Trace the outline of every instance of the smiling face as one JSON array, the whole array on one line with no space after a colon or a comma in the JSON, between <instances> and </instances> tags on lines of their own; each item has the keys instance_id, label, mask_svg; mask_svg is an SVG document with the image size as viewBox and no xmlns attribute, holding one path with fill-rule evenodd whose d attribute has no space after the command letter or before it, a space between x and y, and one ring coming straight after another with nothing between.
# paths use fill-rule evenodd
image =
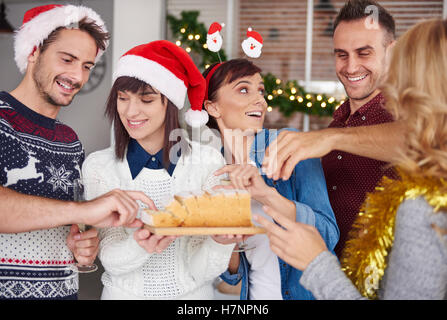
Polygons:
<instances>
[{"instance_id":1,"label":"smiling face","mask_svg":"<svg viewBox=\"0 0 447 320\"><path fill-rule=\"evenodd\" d=\"M161 148L164 141L165 123L167 104L167 99L163 99L159 92L149 87L145 87L135 93L128 91L118 91L117 104L117 111L123 125L130 137L138 141L141 146L152 153L157 152Z\"/></svg>"},{"instance_id":2,"label":"smiling face","mask_svg":"<svg viewBox=\"0 0 447 320\"><path fill-rule=\"evenodd\" d=\"M223 85L217 90L217 99L213 102L210 101L205 105L209 114L215 118L221 131L228 129L240 129L244 131L248 129L257 130L262 129L265 117L267 106L264 96L264 84L261 74L257 73L251 76L245 76Z\"/></svg>"},{"instance_id":3,"label":"smiling face","mask_svg":"<svg viewBox=\"0 0 447 320\"><path fill-rule=\"evenodd\" d=\"M34 54L30 55L29 59L32 77L35 86L40 96L48 103L56 107L69 105L72 101L74 97L88 80L92 68L96 57L97 49L95 41L87 32L75 29L64 29L58 34L57 39L48 46L45 51L36 50Z\"/></svg>"},{"instance_id":4,"label":"smiling face","mask_svg":"<svg viewBox=\"0 0 447 320\"><path fill-rule=\"evenodd\" d=\"M382 27L376 28L368 28L365 19L350 21L341 21L334 32L334 48L336 72L338 78L344 86L346 92L352 103L361 106L371 99L379 92L378 88L384 78L386 71L386 57L390 42L386 41L386 32Z\"/></svg>"}]
</instances>

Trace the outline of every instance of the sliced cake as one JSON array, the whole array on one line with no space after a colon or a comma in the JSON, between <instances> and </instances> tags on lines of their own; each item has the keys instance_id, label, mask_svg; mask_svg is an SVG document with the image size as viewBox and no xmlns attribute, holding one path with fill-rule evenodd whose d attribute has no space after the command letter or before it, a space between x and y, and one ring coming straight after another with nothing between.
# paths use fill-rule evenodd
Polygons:
<instances>
[{"instance_id":1,"label":"sliced cake","mask_svg":"<svg viewBox=\"0 0 447 320\"><path fill-rule=\"evenodd\" d=\"M172 213L168 211L160 211L148 209L144 209L145 214L142 215L143 222L151 226L158 227L177 227L182 224L183 220Z\"/></svg>"}]
</instances>

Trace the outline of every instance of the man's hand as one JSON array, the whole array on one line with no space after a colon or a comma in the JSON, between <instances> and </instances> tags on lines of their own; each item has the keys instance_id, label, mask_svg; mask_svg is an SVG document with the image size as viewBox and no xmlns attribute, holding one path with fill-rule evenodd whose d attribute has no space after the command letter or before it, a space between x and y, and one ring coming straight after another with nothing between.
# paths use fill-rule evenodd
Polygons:
<instances>
[{"instance_id":1,"label":"man's hand","mask_svg":"<svg viewBox=\"0 0 447 320\"><path fill-rule=\"evenodd\" d=\"M98 253L99 247L99 242L98 233L97 229L93 228L85 232L80 232L78 226L75 224L71 226L70 232L67 238L67 245L72 252L77 262L82 265L92 265Z\"/></svg>"},{"instance_id":2,"label":"man's hand","mask_svg":"<svg viewBox=\"0 0 447 320\"><path fill-rule=\"evenodd\" d=\"M262 168L263 172L270 178L277 180L281 178L285 180L289 179L295 167L300 161L313 158L320 158L331 152L333 147L331 129L324 129L324 130L305 132L283 131L279 133L277 138L267 147L265 156L263 161Z\"/></svg>"},{"instance_id":3,"label":"man's hand","mask_svg":"<svg viewBox=\"0 0 447 320\"><path fill-rule=\"evenodd\" d=\"M134 238L139 245L149 253L156 253L161 254L178 236L164 236L152 234L149 230L143 229L139 229L134 232Z\"/></svg>"},{"instance_id":4,"label":"man's hand","mask_svg":"<svg viewBox=\"0 0 447 320\"><path fill-rule=\"evenodd\" d=\"M157 210L153 201L146 195L142 192L136 191L127 191L116 189L90 201L76 203L79 217L82 223L100 228L122 226L133 227L141 225L135 221L139 208L139 204L135 201L139 200L146 204L151 210Z\"/></svg>"}]
</instances>

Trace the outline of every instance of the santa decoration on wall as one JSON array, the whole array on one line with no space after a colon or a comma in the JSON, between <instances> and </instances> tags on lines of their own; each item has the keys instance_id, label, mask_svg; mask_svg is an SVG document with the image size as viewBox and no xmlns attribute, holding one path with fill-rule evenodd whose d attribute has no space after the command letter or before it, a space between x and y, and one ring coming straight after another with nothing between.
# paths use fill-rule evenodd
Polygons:
<instances>
[{"instance_id":1,"label":"santa decoration on wall","mask_svg":"<svg viewBox=\"0 0 447 320\"><path fill-rule=\"evenodd\" d=\"M260 34L252 29L250 26L247 30L247 39L244 40L241 45L244 52L247 56L252 58L256 58L260 57L263 44L263 40Z\"/></svg>"},{"instance_id":2,"label":"santa decoration on wall","mask_svg":"<svg viewBox=\"0 0 447 320\"><path fill-rule=\"evenodd\" d=\"M224 24L220 24L217 22L213 22L210 27L207 34L207 39L206 43L209 50L213 52L217 52L221 49L223 41L220 31L221 31L223 26L225 26Z\"/></svg>"}]
</instances>

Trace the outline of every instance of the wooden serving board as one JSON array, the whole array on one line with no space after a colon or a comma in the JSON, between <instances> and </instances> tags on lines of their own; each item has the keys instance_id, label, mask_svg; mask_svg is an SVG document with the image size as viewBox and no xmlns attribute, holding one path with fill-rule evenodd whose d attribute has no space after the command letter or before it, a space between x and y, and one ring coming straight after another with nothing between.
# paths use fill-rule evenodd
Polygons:
<instances>
[{"instance_id":1,"label":"wooden serving board","mask_svg":"<svg viewBox=\"0 0 447 320\"><path fill-rule=\"evenodd\" d=\"M149 230L152 233L158 235L205 235L228 234L240 234L244 235L259 234L266 232L264 228L258 227L195 227L153 227L145 224L144 228Z\"/></svg>"}]
</instances>

